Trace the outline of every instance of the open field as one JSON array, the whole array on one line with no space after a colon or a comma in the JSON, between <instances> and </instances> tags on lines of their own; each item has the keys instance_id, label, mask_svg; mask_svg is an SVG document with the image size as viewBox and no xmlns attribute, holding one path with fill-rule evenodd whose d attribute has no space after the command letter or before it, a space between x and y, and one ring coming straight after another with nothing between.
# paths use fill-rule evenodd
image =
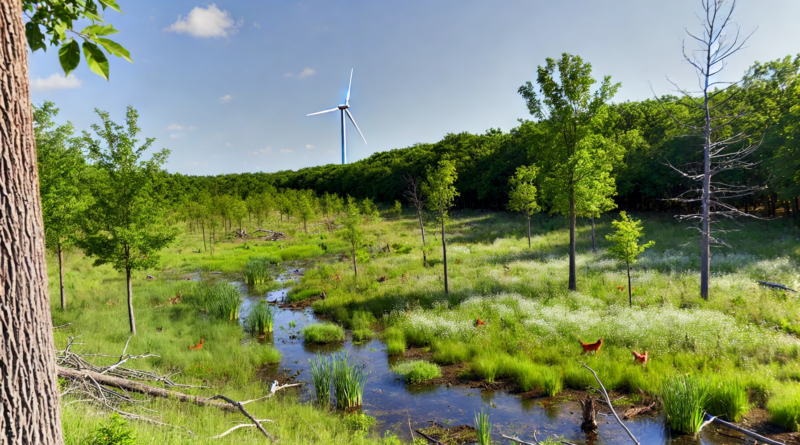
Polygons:
<instances>
[{"instance_id":1,"label":"open field","mask_svg":"<svg viewBox=\"0 0 800 445\"><path fill-rule=\"evenodd\" d=\"M800 238L783 221L749 222L725 238L732 247L713 251L711 300L707 302L698 297L697 244L692 233L665 216L636 215L644 220L645 238L657 243L643 255L633 275L634 307L628 308L624 267L606 255L604 235L610 230L610 217L597 221L598 252L592 252L588 224L580 225L578 248L578 292L567 292L567 234L563 218L536 217L532 249L528 249L523 219L508 213L456 212L447 232L451 294L443 294L441 251L433 221L428 234L430 268L423 267L418 223L412 215L368 223L366 227L368 249L359 254L359 280L353 280L352 261L343 257L347 245L320 225L306 235L284 223L289 239L278 241L226 239L215 245L213 257L204 251L200 233L184 233L163 255L160 269L146 272L159 279L145 280L145 273L135 275L134 297L139 333L131 340L128 354L150 352L161 357L139 360L136 365L164 373L181 372L174 380L213 387L193 391L204 395L223 394L241 401L268 393L269 384L258 373L280 359L280 347L252 341L239 324L201 314L188 298L196 284L176 279L199 271L216 272L225 280L240 280L250 258L270 258L272 262L314 260L291 293L296 298L327 294L312 305L315 312L352 331L372 330L385 339L390 355L414 347L427 351L427 358L443 367L458 366L464 379L503 383L508 390L552 396L566 389L585 390L592 376L580 368L579 359L595 369L609 390L659 397L666 378L687 373L707 382L714 403L708 407L730 417L745 416L750 409L766 409L781 426L794 431L800 418L800 344L794 334L800 331L800 306L796 294L759 287L758 279L799 287ZM128 338L124 277L106 265L95 268L78 250L67 253L67 312L53 305L54 325L73 324L56 332L57 347L62 350L69 336L80 335L81 352L119 354ZM377 429L368 434L341 420L341 414L320 410L291 390L275 398L248 406L257 417L276 420L266 428L280 436L282 443L371 443L382 439ZM191 429L199 438L219 434L242 419L240 415L166 401L148 404L162 421ZM95 408L79 403L63 404L67 443L81 443L102 419ZM140 443L179 443L187 437L182 430L131 422ZM260 443L254 431L240 432L206 443ZM602 336L604 345L598 355L582 357L578 337L589 343ZM723 403L737 397L721 393L732 385L745 394L746 403ZM633 362L630 349L650 352L647 367ZM58 295L57 262L50 260L51 295ZM206 339L201 351L188 349L202 338ZM164 304L180 293L184 298L176 304ZM263 293L278 286L272 283L257 288ZM388 243L392 253L377 251Z\"/></svg>"}]
</instances>

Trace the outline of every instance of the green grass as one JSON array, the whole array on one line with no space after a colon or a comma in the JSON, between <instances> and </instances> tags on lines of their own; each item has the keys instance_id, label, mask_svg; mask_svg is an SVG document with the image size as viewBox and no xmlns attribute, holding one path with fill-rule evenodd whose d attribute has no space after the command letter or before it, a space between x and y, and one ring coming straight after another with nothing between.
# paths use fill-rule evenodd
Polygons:
<instances>
[{"instance_id":1,"label":"green grass","mask_svg":"<svg viewBox=\"0 0 800 445\"><path fill-rule=\"evenodd\" d=\"M305 341L311 343L327 344L328 343L339 343L344 341L345 337L344 329L337 325L330 323L316 323L305 327L302 331Z\"/></svg>"},{"instance_id":2,"label":"green grass","mask_svg":"<svg viewBox=\"0 0 800 445\"><path fill-rule=\"evenodd\" d=\"M697 378L683 375L679 375L666 379L663 384L661 396L668 424L672 430L681 433L697 433L703 422L704 414L704 408L709 400L709 393L706 383Z\"/></svg>"},{"instance_id":3,"label":"green grass","mask_svg":"<svg viewBox=\"0 0 800 445\"><path fill-rule=\"evenodd\" d=\"M274 259L269 257L254 257L249 259L245 266L244 271L245 282L250 286L262 285L269 284L273 279L270 269L274 263Z\"/></svg>"},{"instance_id":4,"label":"green grass","mask_svg":"<svg viewBox=\"0 0 800 445\"><path fill-rule=\"evenodd\" d=\"M474 422L474 426L477 431L478 443L480 445L491 445L492 443L491 435L492 425L489 418L489 413L482 410L480 413L475 413Z\"/></svg>"},{"instance_id":5,"label":"green grass","mask_svg":"<svg viewBox=\"0 0 800 445\"><path fill-rule=\"evenodd\" d=\"M800 389L795 385L785 385L779 390L775 396L769 400L767 408L772 417L772 421L777 424L792 431L800 431Z\"/></svg>"},{"instance_id":6,"label":"green grass","mask_svg":"<svg viewBox=\"0 0 800 445\"><path fill-rule=\"evenodd\" d=\"M716 416L724 416L727 421L738 422L750 411L750 405L748 401L748 393L744 383L737 379L726 379L719 378L711 380L708 384L708 388L709 396L706 408L709 414Z\"/></svg>"},{"instance_id":7,"label":"green grass","mask_svg":"<svg viewBox=\"0 0 800 445\"><path fill-rule=\"evenodd\" d=\"M367 328L360 328L362 329L357 329L352 332L352 338L354 342L362 342L370 340L374 337L374 333L371 329Z\"/></svg>"},{"instance_id":8,"label":"green grass","mask_svg":"<svg viewBox=\"0 0 800 445\"><path fill-rule=\"evenodd\" d=\"M396 328L388 328L382 333L383 340L387 347L387 353L390 355L401 355L405 353L406 347L406 343L403 331Z\"/></svg>"},{"instance_id":9,"label":"green grass","mask_svg":"<svg viewBox=\"0 0 800 445\"><path fill-rule=\"evenodd\" d=\"M332 372L332 363L320 354L309 360L310 364L310 370L316 403L321 406L326 407L330 404L331 398L331 387L333 375Z\"/></svg>"},{"instance_id":10,"label":"green grass","mask_svg":"<svg viewBox=\"0 0 800 445\"><path fill-rule=\"evenodd\" d=\"M239 312L242 302L242 298L238 289L232 285L224 282L209 283L205 282L199 282L188 292L187 301L192 302L196 306L204 310L210 316L231 321L237 321L239 317Z\"/></svg>"},{"instance_id":11,"label":"green grass","mask_svg":"<svg viewBox=\"0 0 800 445\"><path fill-rule=\"evenodd\" d=\"M363 393L368 379L369 371L364 366L349 362L349 356L345 353L336 353L331 356L331 366L333 390L337 408L344 409L348 409L358 407L362 405Z\"/></svg>"},{"instance_id":12,"label":"green grass","mask_svg":"<svg viewBox=\"0 0 800 445\"><path fill-rule=\"evenodd\" d=\"M274 311L271 305L268 304L266 300L262 300L253 306L245 321L245 327L252 335L265 334L273 332L274 316Z\"/></svg>"},{"instance_id":13,"label":"green grass","mask_svg":"<svg viewBox=\"0 0 800 445\"><path fill-rule=\"evenodd\" d=\"M403 376L406 382L414 384L421 383L433 379L442 377L441 370L439 366L433 363L421 360L411 360L413 361L401 362L391 367L392 371Z\"/></svg>"},{"instance_id":14,"label":"green grass","mask_svg":"<svg viewBox=\"0 0 800 445\"><path fill-rule=\"evenodd\" d=\"M318 289L311 289L297 290L293 289L288 293L287 298L289 302L297 302L318 296L323 292Z\"/></svg>"}]
</instances>

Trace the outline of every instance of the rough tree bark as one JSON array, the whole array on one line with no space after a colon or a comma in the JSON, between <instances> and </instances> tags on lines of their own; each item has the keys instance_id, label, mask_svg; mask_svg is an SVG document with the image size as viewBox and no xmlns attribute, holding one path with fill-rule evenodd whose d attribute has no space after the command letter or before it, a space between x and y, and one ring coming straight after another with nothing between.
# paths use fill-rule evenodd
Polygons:
<instances>
[{"instance_id":1,"label":"rough tree bark","mask_svg":"<svg viewBox=\"0 0 800 445\"><path fill-rule=\"evenodd\" d=\"M3 334L0 343L0 443L11 445L36 444L63 444L53 336L45 258L44 231L39 193L32 111L30 100L26 39L22 16L22 2L15 0L0 0L0 87L3 91L0 106L0 220L0 326Z\"/></svg>"}]
</instances>

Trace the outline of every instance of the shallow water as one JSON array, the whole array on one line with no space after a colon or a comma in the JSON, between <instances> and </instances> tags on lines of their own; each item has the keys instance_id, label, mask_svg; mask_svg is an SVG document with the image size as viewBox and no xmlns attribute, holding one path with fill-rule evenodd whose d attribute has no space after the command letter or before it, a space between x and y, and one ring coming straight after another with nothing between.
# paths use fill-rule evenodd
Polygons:
<instances>
[{"instance_id":1,"label":"shallow water","mask_svg":"<svg viewBox=\"0 0 800 445\"><path fill-rule=\"evenodd\" d=\"M319 353L326 354L337 351L347 351L353 362L364 364L370 373L363 399L362 411L376 418L378 431L392 431L405 440L410 440L410 426L415 429L429 426L429 421L452 425L473 424L474 413L488 408L493 426L493 438L500 443L508 442L497 434L498 429L505 433L532 440L534 429L540 441L549 436L563 436L564 440L580 444L614 444L631 443L630 439L612 416L597 415L598 429L596 435L588 436L580 429L581 409L577 402L550 403L548 398L526 399L505 392L456 387L406 385L404 381L390 370L390 365L400 360L387 355L385 345L379 340L354 345L349 339L342 345L304 345L301 332L304 326L319 322L311 309L298 310L276 308L273 340L274 345L283 355L279 366L290 374L300 371L297 380L308 384L302 386L303 397L310 402L313 389L310 383L309 360ZM624 422L641 444L696 444L713 445L747 443L740 434L729 430L722 431L708 426L697 438L688 436L671 437L664 425L663 413L652 417L643 417ZM246 296L239 315L243 321L252 306L265 298L270 301L283 300L289 288L269 292L266 297L247 295L247 287L238 282L234 282ZM279 281L293 280L302 274L302 270L294 269L279 277ZM294 328L288 326L292 320L297 324Z\"/></svg>"}]
</instances>

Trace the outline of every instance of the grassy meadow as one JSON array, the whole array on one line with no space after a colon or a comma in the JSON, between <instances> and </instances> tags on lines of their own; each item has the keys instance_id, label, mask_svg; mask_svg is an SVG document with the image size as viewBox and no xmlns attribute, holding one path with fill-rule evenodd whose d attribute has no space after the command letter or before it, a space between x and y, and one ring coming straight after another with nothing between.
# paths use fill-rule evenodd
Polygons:
<instances>
[{"instance_id":1,"label":"grassy meadow","mask_svg":"<svg viewBox=\"0 0 800 445\"><path fill-rule=\"evenodd\" d=\"M749 221L724 237L731 247L712 251L711 301L699 298L699 251L695 233L666 215L633 215L644 220L645 239L657 244L643 254L633 273L633 308L628 308L625 268L605 253L611 218L597 220L597 252L592 251L588 221L580 221L578 247L578 292L567 292L568 234L564 218L534 216L532 248L528 248L524 218L514 214L467 211L454 213L447 232L450 295L443 294L441 243L434 220L427 226L429 268L423 266L419 226L415 215L366 222L367 246L358 253L359 278L355 281L347 244L319 225L302 232L302 223L271 221L263 227L286 232L290 238L274 242L223 237L214 245L214 256L204 250L202 235L186 227L176 243L164 251L159 269L135 273L134 296L138 333L130 342L128 354L159 354L132 364L166 374L178 373L173 381L212 387L186 391L206 395L222 394L241 401L267 394L270 382L260 380L258 371L280 360L280 352L268 344L244 341L251 336L236 322L202 313L192 301L199 284L178 279L202 270L209 277L252 282L258 292L265 292L278 286L259 273L258 265L287 263L307 269L288 297L292 302L326 293L313 304L314 311L363 338L378 334L391 354L401 355L410 347L428 348L430 360L440 366L466 363L465 378L504 382L520 390L555 396L565 388L584 390L594 379L579 365L581 359L596 370L608 389L659 396L675 376L684 374L701 381L708 394L707 410L736 421L753 408L767 409L776 424L797 431L800 418L800 310L797 294L760 287L755 280L765 280L799 288L800 237L785 221ZM54 325L73 324L55 332L57 348L63 350L69 336L80 335L75 352L119 355L129 337L124 276L108 266L95 267L79 250L66 253L67 311L58 307L58 262L49 257L50 287ZM291 390L247 407L256 417L276 420L265 426L285 443L396 443L398 439L352 427L336 412L301 402ZM221 439L207 439L242 421L242 415L156 399L146 405L160 421L187 428L196 434L191 443L261 443L256 431L237 431ZM96 407L66 399L63 404L66 443L82 444L106 415ZM186 443L185 430L130 421L140 444ZM418 363L399 370L409 381L418 382L437 376L438 368ZM309 329L309 341L340 341L341 329L323 325ZM578 338L590 343L602 337L605 341L598 355L583 356ZM648 366L633 363L631 349L649 352ZM202 350L188 349L204 338ZM391 253L378 249L389 244Z\"/></svg>"}]
</instances>

